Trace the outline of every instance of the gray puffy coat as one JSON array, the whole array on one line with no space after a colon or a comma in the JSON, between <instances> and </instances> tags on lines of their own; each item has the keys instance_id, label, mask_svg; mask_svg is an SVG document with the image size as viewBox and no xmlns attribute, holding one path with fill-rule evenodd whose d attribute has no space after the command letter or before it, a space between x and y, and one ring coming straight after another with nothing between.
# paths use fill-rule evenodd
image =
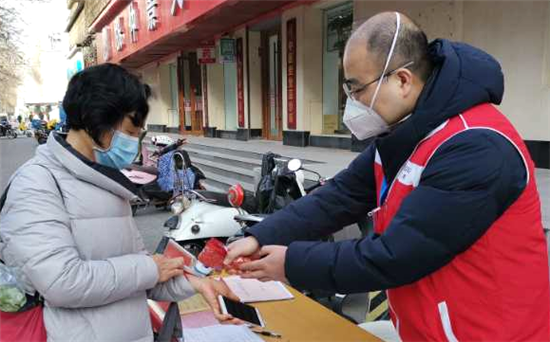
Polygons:
<instances>
[{"instance_id":1,"label":"gray puffy coat","mask_svg":"<svg viewBox=\"0 0 550 342\"><path fill-rule=\"evenodd\" d=\"M158 285L158 267L147 253L131 213L129 200L135 197L132 187L120 172L90 162L69 146L61 135L53 133L46 144L38 147L35 157L22 166L13 176L6 203L0 217L0 256L6 264L21 269L26 289L29 293L39 292L45 298L44 319L49 341L153 341L152 331L146 298L169 301L182 300L195 292L183 276ZM55 179L59 184L63 198L56 186Z\"/></svg>"}]
</instances>

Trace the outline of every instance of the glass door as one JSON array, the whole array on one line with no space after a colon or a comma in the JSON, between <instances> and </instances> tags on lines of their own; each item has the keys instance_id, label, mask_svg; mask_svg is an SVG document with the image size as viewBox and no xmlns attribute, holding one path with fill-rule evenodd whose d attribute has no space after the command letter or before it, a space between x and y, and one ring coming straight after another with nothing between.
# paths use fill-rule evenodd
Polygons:
<instances>
[{"instance_id":1,"label":"glass door","mask_svg":"<svg viewBox=\"0 0 550 342\"><path fill-rule=\"evenodd\" d=\"M224 80L225 102L225 122L226 126L225 129L233 131L237 130L237 72L236 63L232 62L233 63L224 63Z\"/></svg>"}]
</instances>

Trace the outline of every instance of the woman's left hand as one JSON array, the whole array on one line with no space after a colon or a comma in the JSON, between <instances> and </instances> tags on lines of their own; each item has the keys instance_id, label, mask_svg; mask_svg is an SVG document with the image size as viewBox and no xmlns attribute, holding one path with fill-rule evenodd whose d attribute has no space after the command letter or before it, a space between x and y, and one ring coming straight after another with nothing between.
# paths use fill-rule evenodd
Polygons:
<instances>
[{"instance_id":1,"label":"woman's left hand","mask_svg":"<svg viewBox=\"0 0 550 342\"><path fill-rule=\"evenodd\" d=\"M234 324L238 325L246 323L241 320L233 317L227 314L222 314L218 299L218 295L224 296L233 300L239 301L239 298L234 294L232 292L223 281L207 278L201 278L191 275L185 275L195 290L202 295L212 309L215 316L221 324Z\"/></svg>"}]
</instances>

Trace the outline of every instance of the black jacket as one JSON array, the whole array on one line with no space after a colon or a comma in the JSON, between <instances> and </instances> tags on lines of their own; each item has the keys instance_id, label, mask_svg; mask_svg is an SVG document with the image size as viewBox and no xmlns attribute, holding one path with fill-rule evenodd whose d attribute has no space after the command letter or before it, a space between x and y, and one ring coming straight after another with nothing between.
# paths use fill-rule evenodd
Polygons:
<instances>
[{"instance_id":1,"label":"black jacket","mask_svg":"<svg viewBox=\"0 0 550 342\"><path fill-rule=\"evenodd\" d=\"M372 235L360 240L351 240L332 243L314 241L357 221L376 206L376 195L373 166L375 146L380 153L386 179L390 183L420 140L446 120L478 104L487 103L499 104L503 95L504 83L500 65L491 56L469 45L436 39L431 45L431 54L436 66L434 72L424 88L412 116L388 135L378 138L343 171L316 192L297 201L252 228L250 232L263 245L276 244L289 245L285 266L287 278L295 286L300 288L332 290L342 293L363 292L397 287L416 281L449 263L456 255L469 248L518 197L525 187L526 171L521 158L516 149L504 138L498 134L487 130L472 130L456 136L448 141L438 150L424 170L419 185L403 202L391 224L382 235Z\"/></svg>"}]
</instances>

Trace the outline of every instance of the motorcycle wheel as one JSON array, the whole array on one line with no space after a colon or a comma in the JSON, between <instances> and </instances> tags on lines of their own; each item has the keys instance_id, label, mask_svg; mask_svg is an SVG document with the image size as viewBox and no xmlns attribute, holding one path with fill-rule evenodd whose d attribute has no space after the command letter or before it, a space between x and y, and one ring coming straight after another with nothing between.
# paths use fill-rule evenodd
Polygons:
<instances>
[{"instance_id":1,"label":"motorcycle wheel","mask_svg":"<svg viewBox=\"0 0 550 342\"><path fill-rule=\"evenodd\" d=\"M206 242L198 240L193 240L195 241L185 241L179 242L182 247L187 251L194 255L195 257L199 257L198 256L204 247Z\"/></svg>"},{"instance_id":2,"label":"motorcycle wheel","mask_svg":"<svg viewBox=\"0 0 550 342\"><path fill-rule=\"evenodd\" d=\"M16 132L12 130L13 131L9 131L8 134L10 138L15 139L17 138L17 134Z\"/></svg>"},{"instance_id":3,"label":"motorcycle wheel","mask_svg":"<svg viewBox=\"0 0 550 342\"><path fill-rule=\"evenodd\" d=\"M31 131L27 131L26 134L27 137L30 138L34 135L33 134Z\"/></svg>"}]
</instances>

